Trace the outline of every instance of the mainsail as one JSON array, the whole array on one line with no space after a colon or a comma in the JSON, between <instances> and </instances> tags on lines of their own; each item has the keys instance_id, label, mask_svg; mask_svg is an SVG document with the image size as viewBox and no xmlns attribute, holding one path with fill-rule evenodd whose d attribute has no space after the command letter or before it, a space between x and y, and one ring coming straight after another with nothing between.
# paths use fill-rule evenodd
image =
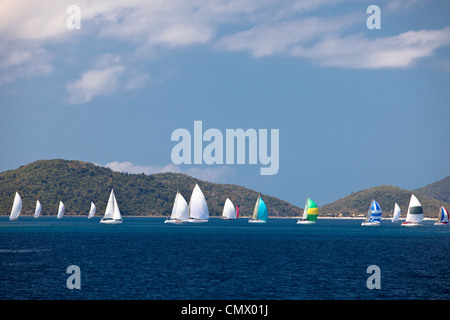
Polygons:
<instances>
[{"instance_id":1,"label":"mainsail","mask_svg":"<svg viewBox=\"0 0 450 320\"><path fill-rule=\"evenodd\" d=\"M13 205L9 219L10 220L16 220L20 214L22 206L22 200L19 194L16 191L15 197L13 203Z\"/></svg>"},{"instance_id":2,"label":"mainsail","mask_svg":"<svg viewBox=\"0 0 450 320\"><path fill-rule=\"evenodd\" d=\"M63 216L64 215L65 207L62 201L60 201L58 210L57 219L61 219Z\"/></svg>"},{"instance_id":3,"label":"mainsail","mask_svg":"<svg viewBox=\"0 0 450 320\"><path fill-rule=\"evenodd\" d=\"M41 212L41 208L42 208L40 203L38 199L36 202L36 206L34 216L36 218L38 218Z\"/></svg>"},{"instance_id":4,"label":"mainsail","mask_svg":"<svg viewBox=\"0 0 450 320\"><path fill-rule=\"evenodd\" d=\"M399 219L401 214L401 210L397 203L395 203L393 216L392 221L393 222L397 222Z\"/></svg>"},{"instance_id":5,"label":"mainsail","mask_svg":"<svg viewBox=\"0 0 450 320\"><path fill-rule=\"evenodd\" d=\"M88 217L89 218L95 217L94 216L96 212L96 207L94 203L92 202L91 201L91 205Z\"/></svg>"}]
</instances>

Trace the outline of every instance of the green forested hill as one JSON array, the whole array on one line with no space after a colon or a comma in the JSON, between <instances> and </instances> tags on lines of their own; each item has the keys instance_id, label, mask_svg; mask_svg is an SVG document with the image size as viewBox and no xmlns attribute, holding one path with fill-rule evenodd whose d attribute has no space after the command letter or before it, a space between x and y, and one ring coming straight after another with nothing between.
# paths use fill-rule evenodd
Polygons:
<instances>
[{"instance_id":1,"label":"green forested hill","mask_svg":"<svg viewBox=\"0 0 450 320\"><path fill-rule=\"evenodd\" d=\"M111 188L114 190L122 215L170 215L177 190L189 201L193 187L198 183L206 198L211 216L220 216L227 196L236 205L240 205L240 216L251 216L258 194L264 199L270 216L299 216L303 211L285 201L239 186L204 182L184 174L174 173L163 173L151 175L119 173L87 162L56 159L58 160L40 160L0 174L0 215L9 215L16 190L21 195L23 202L22 214L34 214L36 199L42 203L42 215L56 215L58 208L59 201L63 201L66 209L64 215L87 215L89 210L91 201L95 203L97 208L97 215L103 215Z\"/></svg>"},{"instance_id":2,"label":"green forested hill","mask_svg":"<svg viewBox=\"0 0 450 320\"><path fill-rule=\"evenodd\" d=\"M163 173L150 175L120 173L87 162L55 159L57 160L40 160L0 174L0 215L9 215L16 190L21 195L23 202L22 214L29 215L34 213L36 199L42 203L42 215L56 215L59 201L64 201L67 215L88 215L91 200L97 206L97 215L103 215L111 188L113 188L123 215L170 215L176 191L180 191L188 203L195 183L199 184L206 198L211 216L220 216L227 196L236 205L240 205L240 215L248 217L252 214L255 202L259 194L264 199L270 216L289 217L300 217L303 210L282 200L236 185L211 183L199 180L184 174L174 173ZM376 200L382 206L384 218L391 215L396 201L402 209L402 217L405 216L412 191L392 186L383 185L359 191L319 208L319 216L353 216L366 215L372 199ZM441 200L429 198L420 191L427 190L433 194L449 194L449 188L448 177L438 183L413 191L421 202L426 217L436 217L441 204L450 209L450 204Z\"/></svg>"},{"instance_id":3,"label":"green forested hill","mask_svg":"<svg viewBox=\"0 0 450 320\"><path fill-rule=\"evenodd\" d=\"M367 215L371 202L374 198L378 202L382 209L383 213L383 217L387 217L392 216L395 202L399 205L402 211L401 218L405 217L406 215L411 195L413 192L393 186L383 185L359 191L320 208L321 215L346 216L352 216ZM448 203L434 199L415 193L414 193L421 203L423 208L425 217L437 218L439 207L441 206L450 207Z\"/></svg>"}]
</instances>

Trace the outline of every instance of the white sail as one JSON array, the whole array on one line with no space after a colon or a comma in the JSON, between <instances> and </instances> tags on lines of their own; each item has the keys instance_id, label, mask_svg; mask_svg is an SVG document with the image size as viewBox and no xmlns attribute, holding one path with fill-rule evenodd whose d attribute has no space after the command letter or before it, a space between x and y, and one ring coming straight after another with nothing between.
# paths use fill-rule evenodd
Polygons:
<instances>
[{"instance_id":1,"label":"white sail","mask_svg":"<svg viewBox=\"0 0 450 320\"><path fill-rule=\"evenodd\" d=\"M114 193L112 189L108 200L108 201L104 216L103 218L106 219L111 219L113 218L114 208Z\"/></svg>"},{"instance_id":2,"label":"white sail","mask_svg":"<svg viewBox=\"0 0 450 320\"><path fill-rule=\"evenodd\" d=\"M94 203L92 202L91 201L91 205L89 213L88 218L92 218L95 215L96 211L96 207Z\"/></svg>"},{"instance_id":3,"label":"white sail","mask_svg":"<svg viewBox=\"0 0 450 320\"><path fill-rule=\"evenodd\" d=\"M303 220L307 220L308 206L308 198L307 198L304 208L302 219Z\"/></svg>"},{"instance_id":4,"label":"white sail","mask_svg":"<svg viewBox=\"0 0 450 320\"><path fill-rule=\"evenodd\" d=\"M397 222L399 220L401 212L401 210L397 203L395 203L393 216L392 221L393 222Z\"/></svg>"},{"instance_id":5,"label":"white sail","mask_svg":"<svg viewBox=\"0 0 450 320\"><path fill-rule=\"evenodd\" d=\"M104 216L100 221L100 223L109 224L118 224L122 222L122 219L118 204L115 196L113 190L111 190Z\"/></svg>"},{"instance_id":6,"label":"white sail","mask_svg":"<svg viewBox=\"0 0 450 320\"><path fill-rule=\"evenodd\" d=\"M38 199L36 202L36 206L34 216L36 218L38 218L41 212L41 205Z\"/></svg>"},{"instance_id":7,"label":"white sail","mask_svg":"<svg viewBox=\"0 0 450 320\"><path fill-rule=\"evenodd\" d=\"M177 215L177 205L179 196L179 192L177 192L174 202L172 209L171 216L170 218L172 219L176 219Z\"/></svg>"},{"instance_id":8,"label":"white sail","mask_svg":"<svg viewBox=\"0 0 450 320\"><path fill-rule=\"evenodd\" d=\"M60 201L58 210L57 219L61 219L63 217L64 213L65 207L62 201Z\"/></svg>"},{"instance_id":9,"label":"white sail","mask_svg":"<svg viewBox=\"0 0 450 320\"><path fill-rule=\"evenodd\" d=\"M13 205L9 219L12 220L16 220L20 214L22 206L22 200L19 194L16 192L14 200Z\"/></svg>"},{"instance_id":10,"label":"white sail","mask_svg":"<svg viewBox=\"0 0 450 320\"><path fill-rule=\"evenodd\" d=\"M419 223L423 221L424 216L422 207L419 201L415 196L416 195L412 194L411 197L406 217L406 222Z\"/></svg>"},{"instance_id":11,"label":"white sail","mask_svg":"<svg viewBox=\"0 0 450 320\"><path fill-rule=\"evenodd\" d=\"M204 222L208 221L209 217L209 213L206 200L198 184L196 184L192 193L189 204L190 218L189 222L190 221L194 222L196 221L200 222Z\"/></svg>"},{"instance_id":12,"label":"white sail","mask_svg":"<svg viewBox=\"0 0 450 320\"><path fill-rule=\"evenodd\" d=\"M182 195L178 192L177 193L174 202L170 219L164 221L166 222L163 223L180 223L187 222L189 218L189 207L186 201Z\"/></svg>"},{"instance_id":13,"label":"white sail","mask_svg":"<svg viewBox=\"0 0 450 320\"><path fill-rule=\"evenodd\" d=\"M177 201L177 205L176 209L175 218L176 219L183 221L187 221L189 218L189 207L184 197L179 193L178 194Z\"/></svg>"},{"instance_id":14,"label":"white sail","mask_svg":"<svg viewBox=\"0 0 450 320\"><path fill-rule=\"evenodd\" d=\"M222 215L222 219L228 219L226 220L236 219L236 211L234 206L232 202L228 197L225 202Z\"/></svg>"},{"instance_id":15,"label":"white sail","mask_svg":"<svg viewBox=\"0 0 450 320\"><path fill-rule=\"evenodd\" d=\"M116 199L114 195L114 205L113 216L113 220L120 220L122 219L118 204Z\"/></svg>"}]
</instances>

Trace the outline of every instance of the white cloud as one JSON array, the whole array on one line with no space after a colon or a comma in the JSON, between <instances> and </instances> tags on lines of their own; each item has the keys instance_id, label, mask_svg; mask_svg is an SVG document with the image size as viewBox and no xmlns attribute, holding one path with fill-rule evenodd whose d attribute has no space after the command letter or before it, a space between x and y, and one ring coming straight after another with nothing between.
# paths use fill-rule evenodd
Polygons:
<instances>
[{"instance_id":1,"label":"white cloud","mask_svg":"<svg viewBox=\"0 0 450 320\"><path fill-rule=\"evenodd\" d=\"M218 42L219 47L225 50L234 51L250 51L254 57L259 57L277 54L287 54L295 46L300 44L305 45L315 40L325 34L335 34L353 25L362 16L359 14L352 14L346 16L334 18L325 18L315 17L300 19L292 21L275 22L268 24L261 24L250 29L225 36Z\"/></svg>"},{"instance_id":2,"label":"white cloud","mask_svg":"<svg viewBox=\"0 0 450 320\"><path fill-rule=\"evenodd\" d=\"M173 164L169 164L165 166L150 165L146 166L141 165L137 165L129 161L120 162L118 161L115 161L108 163L104 166L114 171L118 172L122 172L134 174L139 174L143 173L148 175L153 174L167 172L173 172L180 173L182 172L180 168Z\"/></svg>"},{"instance_id":3,"label":"white cloud","mask_svg":"<svg viewBox=\"0 0 450 320\"><path fill-rule=\"evenodd\" d=\"M19 78L30 78L36 76L48 75L54 70L50 63L50 53L36 45L32 44L18 43L4 43L5 45L0 44L0 84L11 82Z\"/></svg>"},{"instance_id":4,"label":"white cloud","mask_svg":"<svg viewBox=\"0 0 450 320\"><path fill-rule=\"evenodd\" d=\"M81 78L67 85L67 90L69 94L68 101L71 104L77 104L89 102L91 100L95 97L110 94L116 90L119 84L119 77L125 69L123 66L117 65L116 65L102 69L94 69L84 72L81 76Z\"/></svg>"},{"instance_id":5,"label":"white cloud","mask_svg":"<svg viewBox=\"0 0 450 320\"><path fill-rule=\"evenodd\" d=\"M78 80L71 82L67 87L70 93L70 103L83 103L118 89L117 83L122 82L125 89L141 88L151 82L149 76L140 70L140 62L157 57L162 51L195 45L209 45L225 51L248 52L254 57L279 55L310 59L322 66L338 66L348 68L386 68L411 67L422 57L430 56L439 48L449 44L445 41L421 39L424 34L429 37L446 29L410 31L397 35L369 40L351 30L360 24L364 28L366 15L358 0L193 0L101 0L93 1L45 0L39 1L17 0L2 0L0 17L0 58L4 58L0 68L1 73L0 82L13 81L18 78L28 78L52 73L52 63L61 56L67 61L80 50L88 50L87 55L98 56L103 54L101 45L94 48L68 46L67 56L64 46L73 43L73 38L80 42L86 40L111 43L115 42L125 50L119 54L124 58L118 62L106 59L103 66L96 65L83 73ZM382 2L382 12L389 11L391 20L395 18L392 14L404 14L405 10L415 10L433 2L426 0L393 0ZM75 4L81 8L81 31L69 30L66 25L68 6ZM51 56L51 48L58 48L63 54ZM418 43L414 44L405 42L413 41L412 36L419 36ZM375 49L375 54L369 54L365 48ZM354 13L348 14L349 7ZM330 17L331 10L336 13ZM355 64L350 63L355 58Z\"/></svg>"},{"instance_id":6,"label":"white cloud","mask_svg":"<svg viewBox=\"0 0 450 320\"><path fill-rule=\"evenodd\" d=\"M231 168L226 166L216 167L207 167L205 168L193 167L183 170L180 167L173 164L168 164L164 166L152 165L142 166L144 165L137 165L129 161L120 162L118 161L113 161L103 166L106 167L114 171L119 172L135 174L139 174L143 173L148 175L167 172L184 173L201 180L213 182L225 182L229 176L234 175L234 170Z\"/></svg>"},{"instance_id":7,"label":"white cloud","mask_svg":"<svg viewBox=\"0 0 450 320\"><path fill-rule=\"evenodd\" d=\"M450 44L450 27L438 30L430 30L410 31L394 36L373 39L371 40L366 39L361 35L353 35L345 37L326 37L318 44L310 48L298 47L293 49L291 54L295 56L308 58L313 60L324 66L331 66L347 68L364 68L368 69L391 68L404 68L413 66L419 59L431 56L436 49Z\"/></svg>"}]
</instances>

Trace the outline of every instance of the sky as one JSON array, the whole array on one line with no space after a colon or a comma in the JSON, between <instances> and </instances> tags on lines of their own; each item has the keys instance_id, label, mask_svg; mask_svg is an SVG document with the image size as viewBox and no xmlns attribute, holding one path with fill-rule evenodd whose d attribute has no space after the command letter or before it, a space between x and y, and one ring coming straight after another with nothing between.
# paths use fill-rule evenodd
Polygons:
<instances>
[{"instance_id":1,"label":"sky","mask_svg":"<svg viewBox=\"0 0 450 320\"><path fill-rule=\"evenodd\" d=\"M380 185L392 185L411 190L444 178L450 174L450 19L450 2L446 0L405 0L375 1L353 0L176 0L99 0L95 1L81 0L0 0L0 172L11 170L40 159L63 159L87 161L122 172L136 173L181 172L206 181L240 185L287 201L302 208L308 196L321 206L360 190ZM272 146L279 159L276 174L262 175L261 144L258 148L257 163L248 163L253 150L247 145L244 164L232 163L194 164L194 121L201 121L203 130L222 134L224 144L214 144L226 160L226 130L255 130L261 143L261 132L267 130L269 155ZM172 140L172 133L181 128L191 134L192 164L174 162L172 151L182 140ZM202 150L217 140L217 135L208 142L203 136ZM280 139L271 141L271 130L277 130ZM366 10L374 4L380 11Z\"/></svg>"}]
</instances>

